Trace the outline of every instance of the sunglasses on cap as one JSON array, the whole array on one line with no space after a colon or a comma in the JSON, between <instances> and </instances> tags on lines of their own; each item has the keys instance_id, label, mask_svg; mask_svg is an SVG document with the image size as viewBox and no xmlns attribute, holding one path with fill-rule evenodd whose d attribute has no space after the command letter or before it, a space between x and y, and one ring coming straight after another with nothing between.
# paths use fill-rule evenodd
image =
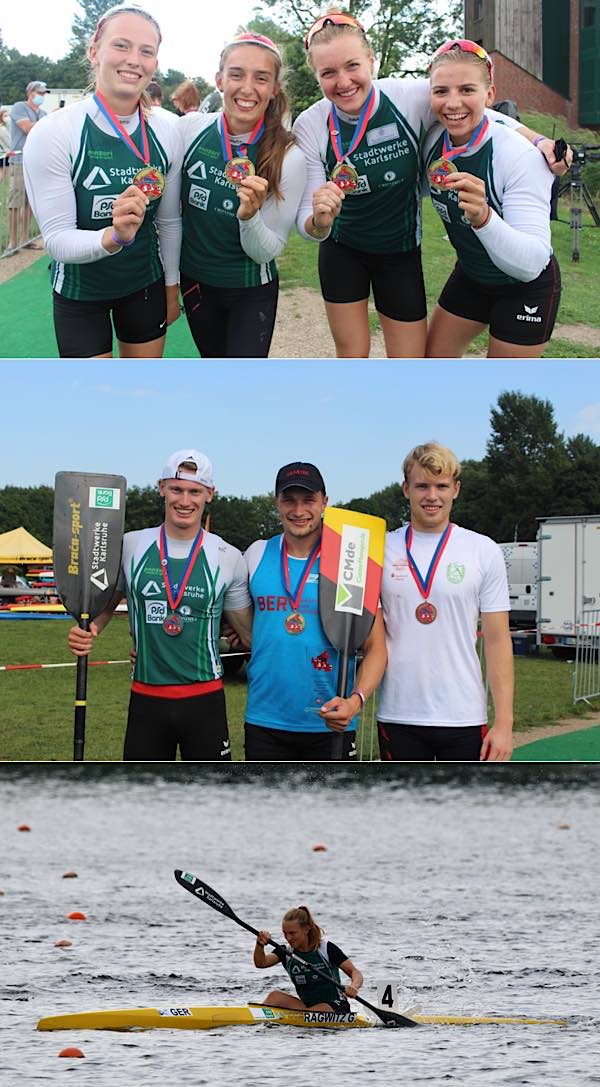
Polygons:
<instances>
[{"instance_id":1,"label":"sunglasses on cap","mask_svg":"<svg viewBox=\"0 0 600 1087\"><path fill-rule=\"evenodd\" d=\"M465 39L454 39L444 44L437 49L432 56L429 65L429 71L434 61L457 46L461 51L471 53L485 61L488 67L490 79L492 75L492 62L487 52L482 46L471 40Z\"/></svg>"},{"instance_id":2,"label":"sunglasses on cap","mask_svg":"<svg viewBox=\"0 0 600 1087\"><path fill-rule=\"evenodd\" d=\"M308 50L315 35L317 34L328 26L350 26L360 31L365 35L365 30L358 20L349 14L333 12L320 17L314 22L308 31L304 41L305 49Z\"/></svg>"},{"instance_id":3,"label":"sunglasses on cap","mask_svg":"<svg viewBox=\"0 0 600 1087\"><path fill-rule=\"evenodd\" d=\"M139 5L133 4L118 4L107 9L99 18L93 36L95 42L102 27L107 20L114 15L121 14L138 14L144 17L154 25L158 33L160 44L162 37L159 24L152 14Z\"/></svg>"}]
</instances>

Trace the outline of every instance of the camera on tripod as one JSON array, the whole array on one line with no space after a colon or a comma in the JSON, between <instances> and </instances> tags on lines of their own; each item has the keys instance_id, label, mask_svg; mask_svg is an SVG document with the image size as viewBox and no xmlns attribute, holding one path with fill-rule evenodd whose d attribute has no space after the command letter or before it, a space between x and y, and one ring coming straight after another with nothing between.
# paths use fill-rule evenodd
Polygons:
<instances>
[{"instance_id":1,"label":"camera on tripod","mask_svg":"<svg viewBox=\"0 0 600 1087\"><path fill-rule=\"evenodd\" d=\"M582 168L588 162L600 162L600 145L575 145L571 144L573 155L573 160L571 170L576 165Z\"/></svg>"},{"instance_id":2,"label":"camera on tripod","mask_svg":"<svg viewBox=\"0 0 600 1087\"><path fill-rule=\"evenodd\" d=\"M583 145L572 145L573 159L567 176L561 184L556 178L551 201L551 218L558 219L558 199L565 194L569 194L570 216L569 223L572 241L572 261L577 262L580 258L580 234L583 227L583 211L586 207L595 227L600 227L600 215L582 173L584 166L591 162L600 162L600 145ZM567 149L567 143L561 139L555 143L555 154L558 160L565 157Z\"/></svg>"}]
</instances>

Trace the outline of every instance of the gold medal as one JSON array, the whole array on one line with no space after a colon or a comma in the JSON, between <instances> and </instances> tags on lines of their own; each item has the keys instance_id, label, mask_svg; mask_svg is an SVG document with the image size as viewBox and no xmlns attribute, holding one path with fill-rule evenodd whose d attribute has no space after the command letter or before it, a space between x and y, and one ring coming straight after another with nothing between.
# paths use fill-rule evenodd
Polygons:
<instances>
[{"instance_id":1,"label":"gold medal","mask_svg":"<svg viewBox=\"0 0 600 1087\"><path fill-rule=\"evenodd\" d=\"M165 618L162 624L164 632L171 637L180 635L183 632L184 626L182 618L177 613L172 613Z\"/></svg>"},{"instance_id":2,"label":"gold medal","mask_svg":"<svg viewBox=\"0 0 600 1087\"><path fill-rule=\"evenodd\" d=\"M301 634L305 628L305 618L298 612L294 612L287 616L286 617L284 623L286 631L290 634L295 635Z\"/></svg>"},{"instance_id":3,"label":"gold medal","mask_svg":"<svg viewBox=\"0 0 600 1087\"><path fill-rule=\"evenodd\" d=\"M454 163L444 158L440 158L431 163L427 170L428 179L431 188L439 192L445 191L445 183L447 178L451 173L458 172L457 168Z\"/></svg>"},{"instance_id":4,"label":"gold medal","mask_svg":"<svg viewBox=\"0 0 600 1087\"><path fill-rule=\"evenodd\" d=\"M165 180L164 176L159 170L151 166L149 166L137 172L133 179L132 184L139 188L150 201L160 198L165 188Z\"/></svg>"},{"instance_id":5,"label":"gold medal","mask_svg":"<svg viewBox=\"0 0 600 1087\"><path fill-rule=\"evenodd\" d=\"M418 605L415 611L415 615L419 623L426 625L433 623L437 617L437 610L433 604L427 600Z\"/></svg>"},{"instance_id":6,"label":"gold medal","mask_svg":"<svg viewBox=\"0 0 600 1087\"><path fill-rule=\"evenodd\" d=\"M249 158L245 156L243 157L236 157L231 159L225 164L224 173L226 178L232 185L237 186L247 177L255 175L255 167Z\"/></svg>"},{"instance_id":7,"label":"gold medal","mask_svg":"<svg viewBox=\"0 0 600 1087\"><path fill-rule=\"evenodd\" d=\"M347 192L353 192L358 186L359 175L357 170L349 162L343 161L337 164L330 173L330 180L334 182L340 190Z\"/></svg>"}]
</instances>

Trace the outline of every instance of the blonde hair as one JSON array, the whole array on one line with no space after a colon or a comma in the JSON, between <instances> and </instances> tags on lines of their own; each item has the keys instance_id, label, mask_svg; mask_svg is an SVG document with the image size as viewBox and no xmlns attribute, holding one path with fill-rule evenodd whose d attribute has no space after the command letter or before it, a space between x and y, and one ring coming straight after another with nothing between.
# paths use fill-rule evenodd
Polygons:
<instances>
[{"instance_id":1,"label":"blonde hair","mask_svg":"<svg viewBox=\"0 0 600 1087\"><path fill-rule=\"evenodd\" d=\"M461 465L456 456L450 449L434 441L429 441L412 449L405 458L403 465L404 481L409 482L411 470L417 464L424 470L435 476L451 475L455 483L460 478L461 470Z\"/></svg>"},{"instance_id":2,"label":"blonde hair","mask_svg":"<svg viewBox=\"0 0 600 1087\"><path fill-rule=\"evenodd\" d=\"M289 115L289 104L285 91L281 85L282 71L282 63L279 54L267 46L259 42L232 41L222 51L219 61L219 73L223 72L225 63L232 50L250 45L262 49L273 61L275 82L280 84L278 91L267 107L264 118L265 131L259 143L256 167L257 174L268 181L269 191L278 200L282 199L281 179L284 157L289 147L296 143L295 138L284 122Z\"/></svg>"},{"instance_id":3,"label":"blonde hair","mask_svg":"<svg viewBox=\"0 0 600 1087\"><path fill-rule=\"evenodd\" d=\"M323 937L323 932L312 916L309 909L306 905L301 905L297 907L289 909L285 914L283 918L283 923L288 922L296 923L308 929L307 934L308 950L311 951L317 950Z\"/></svg>"},{"instance_id":4,"label":"blonde hair","mask_svg":"<svg viewBox=\"0 0 600 1087\"><path fill-rule=\"evenodd\" d=\"M157 54L162 38L160 27L156 19L148 12L134 4L130 6L124 4L120 6L111 8L100 18L92 35L88 42L88 59L92 72L92 79L86 88L86 92L93 92L96 88L96 75L93 65L89 59L89 51L91 46L97 46L104 34L107 24L114 18L124 14L139 15L152 25L156 32L158 37ZM146 88L141 93L139 101L145 116L147 116L153 105L152 100Z\"/></svg>"},{"instance_id":5,"label":"blonde hair","mask_svg":"<svg viewBox=\"0 0 600 1087\"><path fill-rule=\"evenodd\" d=\"M447 61L458 63L471 63L477 67L482 77L484 84L489 88L492 84L492 75L486 59L478 56L473 52L461 49L459 44L455 43L448 51L434 58L431 63L430 72L430 79L437 67L441 64Z\"/></svg>"},{"instance_id":6,"label":"blonde hair","mask_svg":"<svg viewBox=\"0 0 600 1087\"><path fill-rule=\"evenodd\" d=\"M311 41L306 51L306 60L309 67L315 72L315 67L312 55L313 46L322 44L326 45L336 40L341 36L353 35L358 37L368 55L372 57L373 52L366 36L365 31L358 26L353 26L348 24L338 25L332 23L323 27ZM330 6L323 13L321 18L331 14L340 14L349 15L351 14L336 6Z\"/></svg>"}]
</instances>

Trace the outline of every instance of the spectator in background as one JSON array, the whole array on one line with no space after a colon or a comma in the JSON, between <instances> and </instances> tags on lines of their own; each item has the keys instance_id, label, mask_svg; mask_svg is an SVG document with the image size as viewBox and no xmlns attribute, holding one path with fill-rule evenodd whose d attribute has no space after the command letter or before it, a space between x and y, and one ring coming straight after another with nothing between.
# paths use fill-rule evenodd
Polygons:
<instances>
[{"instance_id":1,"label":"spectator in background","mask_svg":"<svg viewBox=\"0 0 600 1087\"><path fill-rule=\"evenodd\" d=\"M10 148L9 111L3 108L0 112L0 184L2 183L4 175L4 170L8 165L9 160L8 156Z\"/></svg>"},{"instance_id":2,"label":"spectator in background","mask_svg":"<svg viewBox=\"0 0 600 1087\"><path fill-rule=\"evenodd\" d=\"M151 81L146 88L147 93L149 96L153 107L162 107L163 99L163 93L162 88L157 81Z\"/></svg>"},{"instance_id":3,"label":"spectator in background","mask_svg":"<svg viewBox=\"0 0 600 1087\"><path fill-rule=\"evenodd\" d=\"M182 116L188 113L198 111L200 103L200 94L195 84L190 80L186 80L179 84L171 96L171 100L176 109L178 114Z\"/></svg>"},{"instance_id":4,"label":"spectator in background","mask_svg":"<svg viewBox=\"0 0 600 1087\"><path fill-rule=\"evenodd\" d=\"M25 189L23 171L23 149L29 133L36 123L47 114L41 107L48 92L46 82L33 80L26 87L27 100L15 103L10 112L10 163L8 203L9 219L9 251L16 249L17 245L24 244L29 236L32 213ZM30 248L42 248L36 243L30 243Z\"/></svg>"}]
</instances>

